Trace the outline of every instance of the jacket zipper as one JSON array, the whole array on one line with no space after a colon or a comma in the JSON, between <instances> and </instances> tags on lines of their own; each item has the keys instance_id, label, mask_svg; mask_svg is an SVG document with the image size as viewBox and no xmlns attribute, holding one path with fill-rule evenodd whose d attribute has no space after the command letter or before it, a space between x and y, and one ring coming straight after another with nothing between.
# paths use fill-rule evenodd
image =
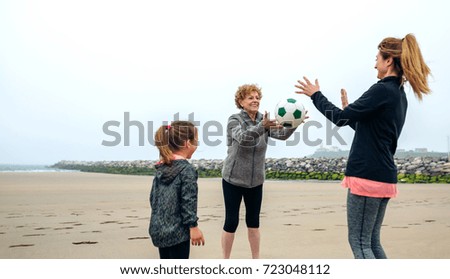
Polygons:
<instances>
[{"instance_id":1,"label":"jacket zipper","mask_svg":"<svg viewBox=\"0 0 450 279\"><path fill-rule=\"evenodd\" d=\"M251 181L250 186L253 186L254 174L254 170L255 166L254 163L255 159L255 155L256 147L253 147L252 162L252 170Z\"/></svg>"}]
</instances>

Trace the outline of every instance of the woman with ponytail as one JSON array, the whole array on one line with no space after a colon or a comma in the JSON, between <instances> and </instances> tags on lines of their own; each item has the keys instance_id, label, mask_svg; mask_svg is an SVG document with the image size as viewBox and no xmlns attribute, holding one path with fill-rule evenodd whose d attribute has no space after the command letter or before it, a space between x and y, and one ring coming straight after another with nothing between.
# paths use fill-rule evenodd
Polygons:
<instances>
[{"instance_id":1,"label":"woman with ponytail","mask_svg":"<svg viewBox=\"0 0 450 279\"><path fill-rule=\"evenodd\" d=\"M150 195L151 214L149 231L153 244L159 248L160 259L189 259L190 245L204 245L205 241L202 232L198 227L197 206L197 198L198 192L197 181L198 175L193 166L187 161L197 149L198 137L197 128L189 121L176 121L169 125L162 125L155 134L155 144L159 150L160 156L160 162L155 166L156 171Z\"/></svg>"},{"instance_id":2,"label":"woman with ponytail","mask_svg":"<svg viewBox=\"0 0 450 279\"><path fill-rule=\"evenodd\" d=\"M388 201L397 195L397 169L394 160L398 139L405 121L407 109L407 99L405 94L404 85L409 84L418 100L422 100L423 95L431 92L428 83L428 78L431 73L423 58L418 44L414 35L408 34L402 39L389 37L384 39L379 43L375 66L379 81L373 85L358 99L354 103L348 104L347 95L345 89L341 89L342 110L335 106L321 93L318 80L313 84L305 77L294 86L300 90L295 93L303 94L310 97L317 109L331 121L339 126L348 125L354 129L355 133L350 152L342 185L348 189L347 206L348 239L355 258L387 258L380 241L380 232Z\"/></svg>"}]
</instances>

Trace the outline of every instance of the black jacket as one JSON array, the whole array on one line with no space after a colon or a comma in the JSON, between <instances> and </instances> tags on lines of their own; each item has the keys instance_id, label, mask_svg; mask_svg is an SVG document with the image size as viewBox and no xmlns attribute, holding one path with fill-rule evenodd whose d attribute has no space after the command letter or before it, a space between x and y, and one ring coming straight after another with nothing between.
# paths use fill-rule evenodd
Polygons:
<instances>
[{"instance_id":1,"label":"black jacket","mask_svg":"<svg viewBox=\"0 0 450 279\"><path fill-rule=\"evenodd\" d=\"M331 103L327 99L320 91L315 93L311 97L316 108L331 121L338 126L350 125L355 131L355 135L352 144L346 168L345 175L368 179L381 182L392 183L397 183L397 168L394 161L394 157L397 147L397 142L406 118L407 104L407 99L402 85L398 77L386 77L372 86L357 100L342 110Z\"/></svg>"}]
</instances>

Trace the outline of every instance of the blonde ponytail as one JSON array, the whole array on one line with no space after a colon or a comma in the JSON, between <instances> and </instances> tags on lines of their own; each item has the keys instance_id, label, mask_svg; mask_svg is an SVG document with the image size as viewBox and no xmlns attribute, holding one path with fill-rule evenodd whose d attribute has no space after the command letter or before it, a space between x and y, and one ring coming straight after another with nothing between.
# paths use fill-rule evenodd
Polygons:
<instances>
[{"instance_id":1,"label":"blonde ponytail","mask_svg":"<svg viewBox=\"0 0 450 279\"><path fill-rule=\"evenodd\" d=\"M422 100L422 95L432 93L428 85L428 77L431 73L430 69L425 62L415 36L411 34L407 34L402 41L402 48L401 61L405 78L410 84L414 92L419 100Z\"/></svg>"},{"instance_id":2,"label":"blonde ponytail","mask_svg":"<svg viewBox=\"0 0 450 279\"><path fill-rule=\"evenodd\" d=\"M432 92L428 85L428 77L431 73L430 69L425 62L422 56L421 50L415 37L413 34L407 34L404 39L400 39L391 37L385 38L378 46L380 53L384 59L391 57L393 58L396 70L403 81L408 81L412 87L413 91L418 99L422 101L423 94L428 94Z\"/></svg>"}]
</instances>

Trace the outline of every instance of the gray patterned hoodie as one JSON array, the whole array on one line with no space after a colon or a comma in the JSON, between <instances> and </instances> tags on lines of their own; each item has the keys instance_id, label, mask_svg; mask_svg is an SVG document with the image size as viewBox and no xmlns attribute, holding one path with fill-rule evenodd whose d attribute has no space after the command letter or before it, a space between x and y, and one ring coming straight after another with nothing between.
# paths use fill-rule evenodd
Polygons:
<instances>
[{"instance_id":1,"label":"gray patterned hoodie","mask_svg":"<svg viewBox=\"0 0 450 279\"><path fill-rule=\"evenodd\" d=\"M149 231L154 246L161 248L173 246L190 239L190 228L197 226L198 217L197 216L197 203L198 187L197 182L198 176L197 172L191 164L186 160L174 160L171 165L160 164L156 166L156 172L150 194L151 216L150 220Z\"/></svg>"}]
</instances>

